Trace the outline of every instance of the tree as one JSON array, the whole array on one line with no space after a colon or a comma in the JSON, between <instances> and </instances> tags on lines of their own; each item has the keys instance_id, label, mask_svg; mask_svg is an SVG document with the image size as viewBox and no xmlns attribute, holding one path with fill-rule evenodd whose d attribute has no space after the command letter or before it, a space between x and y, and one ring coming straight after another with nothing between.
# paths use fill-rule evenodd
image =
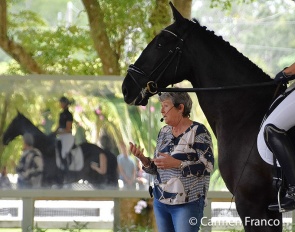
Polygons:
<instances>
[{"instance_id":1,"label":"tree","mask_svg":"<svg viewBox=\"0 0 295 232\"><path fill-rule=\"evenodd\" d=\"M65 51L60 47L67 47L71 52L75 54L75 49L70 49L57 38L65 38L69 41L68 35L77 39L82 37L86 38L90 41L90 45L96 52L96 58L91 53L92 61L98 63L99 70L92 74L119 75L126 69L125 60L137 53L142 47L139 43L142 38L150 39L156 33L151 33L152 28L161 28L170 22L169 7L167 1L162 0L156 1L144 1L126 0L122 1L86 0L81 0L83 4L88 20L89 31L75 25L65 26L61 26L54 28L46 28L46 22L36 13L30 10L23 10L17 13L12 14L9 10L13 5L13 1L3 0L0 3L0 47L18 63L24 73L59 73L61 71L47 64L58 62L49 51L43 53L44 45L42 48L40 44L53 44L55 49ZM31 47L28 41L32 42L32 38L39 40ZM132 47L126 53L126 47L129 43L130 48L130 39ZM187 4L186 12L190 12L191 5ZM11 22L12 17L14 21L18 19L15 24ZM61 64L65 65L62 58L61 56ZM140 33L147 34L143 38ZM65 52L64 56L67 57L68 53ZM24 30L18 30L22 26ZM92 52L84 50L84 52L90 53ZM61 73L66 70L62 68ZM74 43L70 43L75 47ZM182 1L178 0L176 3Z\"/></svg>"},{"instance_id":2,"label":"tree","mask_svg":"<svg viewBox=\"0 0 295 232\"><path fill-rule=\"evenodd\" d=\"M39 74L44 72L33 58L21 45L17 43L12 39L11 40L8 36L8 32L7 11L7 4L6 0L2 0L1 2L0 0L0 44L1 48L18 62L23 66L32 71L32 73L37 73Z\"/></svg>"},{"instance_id":3,"label":"tree","mask_svg":"<svg viewBox=\"0 0 295 232\"><path fill-rule=\"evenodd\" d=\"M126 68L126 63L140 52L143 47L141 42L143 38L147 43L162 28L170 22L170 12L168 0L151 0L147 1L141 0L123 0L119 1L113 0L81 0L84 9L80 10L79 14L86 14L88 21L87 29L86 30L76 25L72 25L64 27L45 29L46 23L42 20L38 14L30 10L23 10L17 13L12 13L8 10L15 5L15 1L9 0L0 0L0 47L18 63L23 73L58 73L71 74L71 72L67 73L66 70L71 70L69 66L59 69L51 65L54 61L55 65L59 60L53 58L53 54L48 51L46 59L41 59L40 52L44 55L41 50L45 47L40 47L40 43L52 44L48 39L54 40L54 44L61 42L56 39L58 36L67 37L67 33L71 33L72 38L84 37L88 42L89 46L96 52L96 56L89 51L83 50L86 54L87 60L86 67L74 71L82 72L91 66L92 72L86 74L96 75L100 74L109 75L121 75ZM211 0L211 7L218 7L224 9L231 9L233 5L242 4L248 4L256 0ZM173 2L177 9L187 18L191 17L192 0L174 0ZM28 46L22 38L32 38L41 33L43 39L33 46ZM20 32L19 26L24 26L29 22L30 27L26 26L31 34L28 36L24 30ZM66 56L67 58L69 53L65 52L64 57L61 57L61 63L63 67L69 62L64 62ZM66 47L64 42L54 48L63 51L62 47ZM20 20L15 23L11 23L11 18ZM69 49L72 55L78 52L73 49ZM80 62L75 59L76 63L80 64L84 62ZM43 31L38 30L43 26ZM34 30L33 25L38 31Z\"/></svg>"},{"instance_id":4,"label":"tree","mask_svg":"<svg viewBox=\"0 0 295 232\"><path fill-rule=\"evenodd\" d=\"M226 12L210 8L209 3L202 1L203 4L198 8L197 6L192 13L193 17L197 18L201 23L217 34L222 36L224 40L228 41L242 53L268 73L269 75L274 76L278 71L294 62L295 56L294 57L295 31L289 29L294 27L295 14L295 2L287 0L278 0L274 1L260 0L246 5L238 4L233 4L230 12Z\"/></svg>"}]
</instances>

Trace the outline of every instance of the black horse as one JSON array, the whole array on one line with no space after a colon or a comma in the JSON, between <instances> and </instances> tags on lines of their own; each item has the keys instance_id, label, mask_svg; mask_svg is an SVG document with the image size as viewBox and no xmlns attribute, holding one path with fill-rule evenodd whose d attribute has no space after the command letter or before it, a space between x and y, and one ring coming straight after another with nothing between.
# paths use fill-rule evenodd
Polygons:
<instances>
[{"instance_id":1,"label":"black horse","mask_svg":"<svg viewBox=\"0 0 295 232\"><path fill-rule=\"evenodd\" d=\"M163 30L149 43L135 63L129 67L128 72L122 84L122 90L125 102L131 105L146 105L150 96L154 95L159 91L165 91L164 87L186 80L190 81L196 93L201 107L218 141L218 159L220 172L230 192L234 195L237 209L243 223L246 232L271 232L277 232L282 230L282 213L267 210L268 205L276 200L277 193L273 187L272 166L264 162L258 153L256 142L261 123L275 94L277 86L273 84L272 79L248 59L239 52L221 37L217 36L195 20L191 21L183 17L170 2L175 22ZM223 85L227 88L219 88Z\"/></svg>"},{"instance_id":2,"label":"black horse","mask_svg":"<svg viewBox=\"0 0 295 232\"><path fill-rule=\"evenodd\" d=\"M56 138L54 134L46 135L35 126L23 114L19 113L12 121L3 135L3 144L7 145L11 141L18 136L27 133L31 133L34 138L34 145L42 152L44 161L44 169L42 186L49 187L53 185L62 185L65 183L72 183L82 179L82 180L86 180L95 187L102 187L109 186L116 187L118 182L117 165L117 160L114 154L101 148L96 145L86 142L81 144L76 148L81 148L82 153L81 168L78 170L70 170L66 172L58 168L56 156ZM99 163L99 156L103 152L107 158L107 171L106 175L102 175L93 170L90 166L91 162Z\"/></svg>"}]
</instances>

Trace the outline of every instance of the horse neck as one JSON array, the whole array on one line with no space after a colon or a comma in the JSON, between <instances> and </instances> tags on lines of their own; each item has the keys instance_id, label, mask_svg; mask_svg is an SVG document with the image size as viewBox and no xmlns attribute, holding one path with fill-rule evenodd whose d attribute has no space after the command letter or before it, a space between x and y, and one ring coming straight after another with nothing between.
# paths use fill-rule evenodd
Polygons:
<instances>
[{"instance_id":1,"label":"horse neck","mask_svg":"<svg viewBox=\"0 0 295 232\"><path fill-rule=\"evenodd\" d=\"M196 77L191 81L196 83L194 84L202 85L202 87L208 87L232 85L237 85L252 84L262 82L271 81L270 77L266 74L256 65L221 37L214 34L214 32L210 31L203 27L199 26L196 30L192 31L191 41L186 44L186 53L191 54L189 59L193 68L195 76L198 76L198 81Z\"/></svg>"},{"instance_id":2,"label":"horse neck","mask_svg":"<svg viewBox=\"0 0 295 232\"><path fill-rule=\"evenodd\" d=\"M188 53L192 54L191 60L192 64L193 75L189 80L195 88L206 87L237 86L247 85L270 81L270 78L259 68L221 38L216 36L210 32L205 31L210 38L201 37L195 42L196 46L190 47ZM206 116L215 134L218 134L218 129L221 135L225 130L229 130L233 131L247 128L247 121L251 121L257 130L262 119L270 103L274 91L274 87L267 87L262 87L250 88L231 90L219 90L207 92L201 92L197 93L200 105Z\"/></svg>"},{"instance_id":3,"label":"horse neck","mask_svg":"<svg viewBox=\"0 0 295 232\"><path fill-rule=\"evenodd\" d=\"M48 139L48 136L46 135L37 127L30 121L29 120L25 120L21 125L22 125L22 135L27 132L27 133L31 133L33 135L35 143L35 147L39 149L41 148L43 150L44 145L42 144L47 143Z\"/></svg>"},{"instance_id":4,"label":"horse neck","mask_svg":"<svg viewBox=\"0 0 295 232\"><path fill-rule=\"evenodd\" d=\"M31 133L37 136L37 137L40 136L42 137L44 135L39 128L34 125L31 121L25 118L20 124L21 124L21 129L23 134L27 132L27 133Z\"/></svg>"}]
</instances>

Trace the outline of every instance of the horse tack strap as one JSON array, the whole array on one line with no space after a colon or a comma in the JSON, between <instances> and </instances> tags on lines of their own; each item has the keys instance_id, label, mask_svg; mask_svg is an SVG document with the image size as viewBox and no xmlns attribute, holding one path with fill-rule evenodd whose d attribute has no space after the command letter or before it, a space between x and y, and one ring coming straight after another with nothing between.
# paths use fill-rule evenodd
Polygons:
<instances>
[{"instance_id":1,"label":"horse tack strap","mask_svg":"<svg viewBox=\"0 0 295 232\"><path fill-rule=\"evenodd\" d=\"M179 38L179 42L176 46L174 50L175 51L170 50L168 55L160 64L150 75L151 77L155 71L159 68L170 55L170 54L174 54L173 55L170 60L166 67L163 70L160 74L154 81L156 83L161 78L163 74L172 62L176 56L177 55L179 54L177 61L177 63L175 69L175 76L176 76L178 68L179 63L180 61L180 57L182 53L182 50L183 44L185 40L190 33L192 31L193 27L191 27L191 30L187 30L183 36L181 37L178 36L178 35L171 31L166 29L164 29L161 31L169 33L176 37L178 40Z\"/></svg>"},{"instance_id":2,"label":"horse tack strap","mask_svg":"<svg viewBox=\"0 0 295 232\"><path fill-rule=\"evenodd\" d=\"M156 94L157 92L157 83L154 82L154 81L150 81L147 83L147 87L146 87L149 93L152 94Z\"/></svg>"},{"instance_id":3,"label":"horse tack strap","mask_svg":"<svg viewBox=\"0 0 295 232\"><path fill-rule=\"evenodd\" d=\"M158 80L159 80L170 65L176 56L177 54L181 54L181 50L180 46L175 46L177 47L173 50L175 51L170 50L166 58L153 70L149 76L150 77L154 74L157 69L158 71L158 68L162 66L162 65L170 56L171 55L172 55L166 66L154 81L156 84ZM175 70L177 70L177 65L176 68Z\"/></svg>"},{"instance_id":4,"label":"horse tack strap","mask_svg":"<svg viewBox=\"0 0 295 232\"><path fill-rule=\"evenodd\" d=\"M173 35L183 41L183 39L179 38L176 34L169 30L165 29L164 29L161 31L167 32Z\"/></svg>"},{"instance_id":5,"label":"horse tack strap","mask_svg":"<svg viewBox=\"0 0 295 232\"><path fill-rule=\"evenodd\" d=\"M241 85L226 86L214 87L209 87L191 88L158 88L157 91L160 92L193 92L206 91L210 91L227 90L231 90L247 88L255 87L259 87L266 86L275 85L275 82L273 81L269 81L271 82L266 82L253 84Z\"/></svg>"}]
</instances>

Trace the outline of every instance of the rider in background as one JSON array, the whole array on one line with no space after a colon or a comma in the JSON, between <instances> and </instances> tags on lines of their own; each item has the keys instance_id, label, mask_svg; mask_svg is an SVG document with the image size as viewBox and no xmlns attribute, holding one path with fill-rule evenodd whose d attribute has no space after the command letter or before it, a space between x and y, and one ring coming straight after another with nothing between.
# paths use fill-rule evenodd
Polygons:
<instances>
[{"instance_id":1,"label":"rider in background","mask_svg":"<svg viewBox=\"0 0 295 232\"><path fill-rule=\"evenodd\" d=\"M68 169L68 165L69 165L67 161L68 157L67 156L71 148L73 147L75 139L72 133L73 116L69 109L70 102L69 99L64 96L60 98L59 103L60 101L60 107L64 110L60 113L59 118L59 122L57 130L55 132L57 135L58 141L57 145L60 156L64 170L67 171Z\"/></svg>"},{"instance_id":2,"label":"rider in background","mask_svg":"<svg viewBox=\"0 0 295 232\"><path fill-rule=\"evenodd\" d=\"M281 101L269 115L263 123L258 136L258 150L263 160L270 164L273 164L273 155L274 155L282 169L288 184L287 193L285 197L281 201L281 207L286 210L295 209L295 149L293 144L286 132L295 125L295 82L288 87L284 93L279 96L275 102ZM295 78L295 62L291 66L286 68L277 74L274 80L279 84L286 84ZM269 210L279 210L279 205L276 203L269 206Z\"/></svg>"}]
</instances>

